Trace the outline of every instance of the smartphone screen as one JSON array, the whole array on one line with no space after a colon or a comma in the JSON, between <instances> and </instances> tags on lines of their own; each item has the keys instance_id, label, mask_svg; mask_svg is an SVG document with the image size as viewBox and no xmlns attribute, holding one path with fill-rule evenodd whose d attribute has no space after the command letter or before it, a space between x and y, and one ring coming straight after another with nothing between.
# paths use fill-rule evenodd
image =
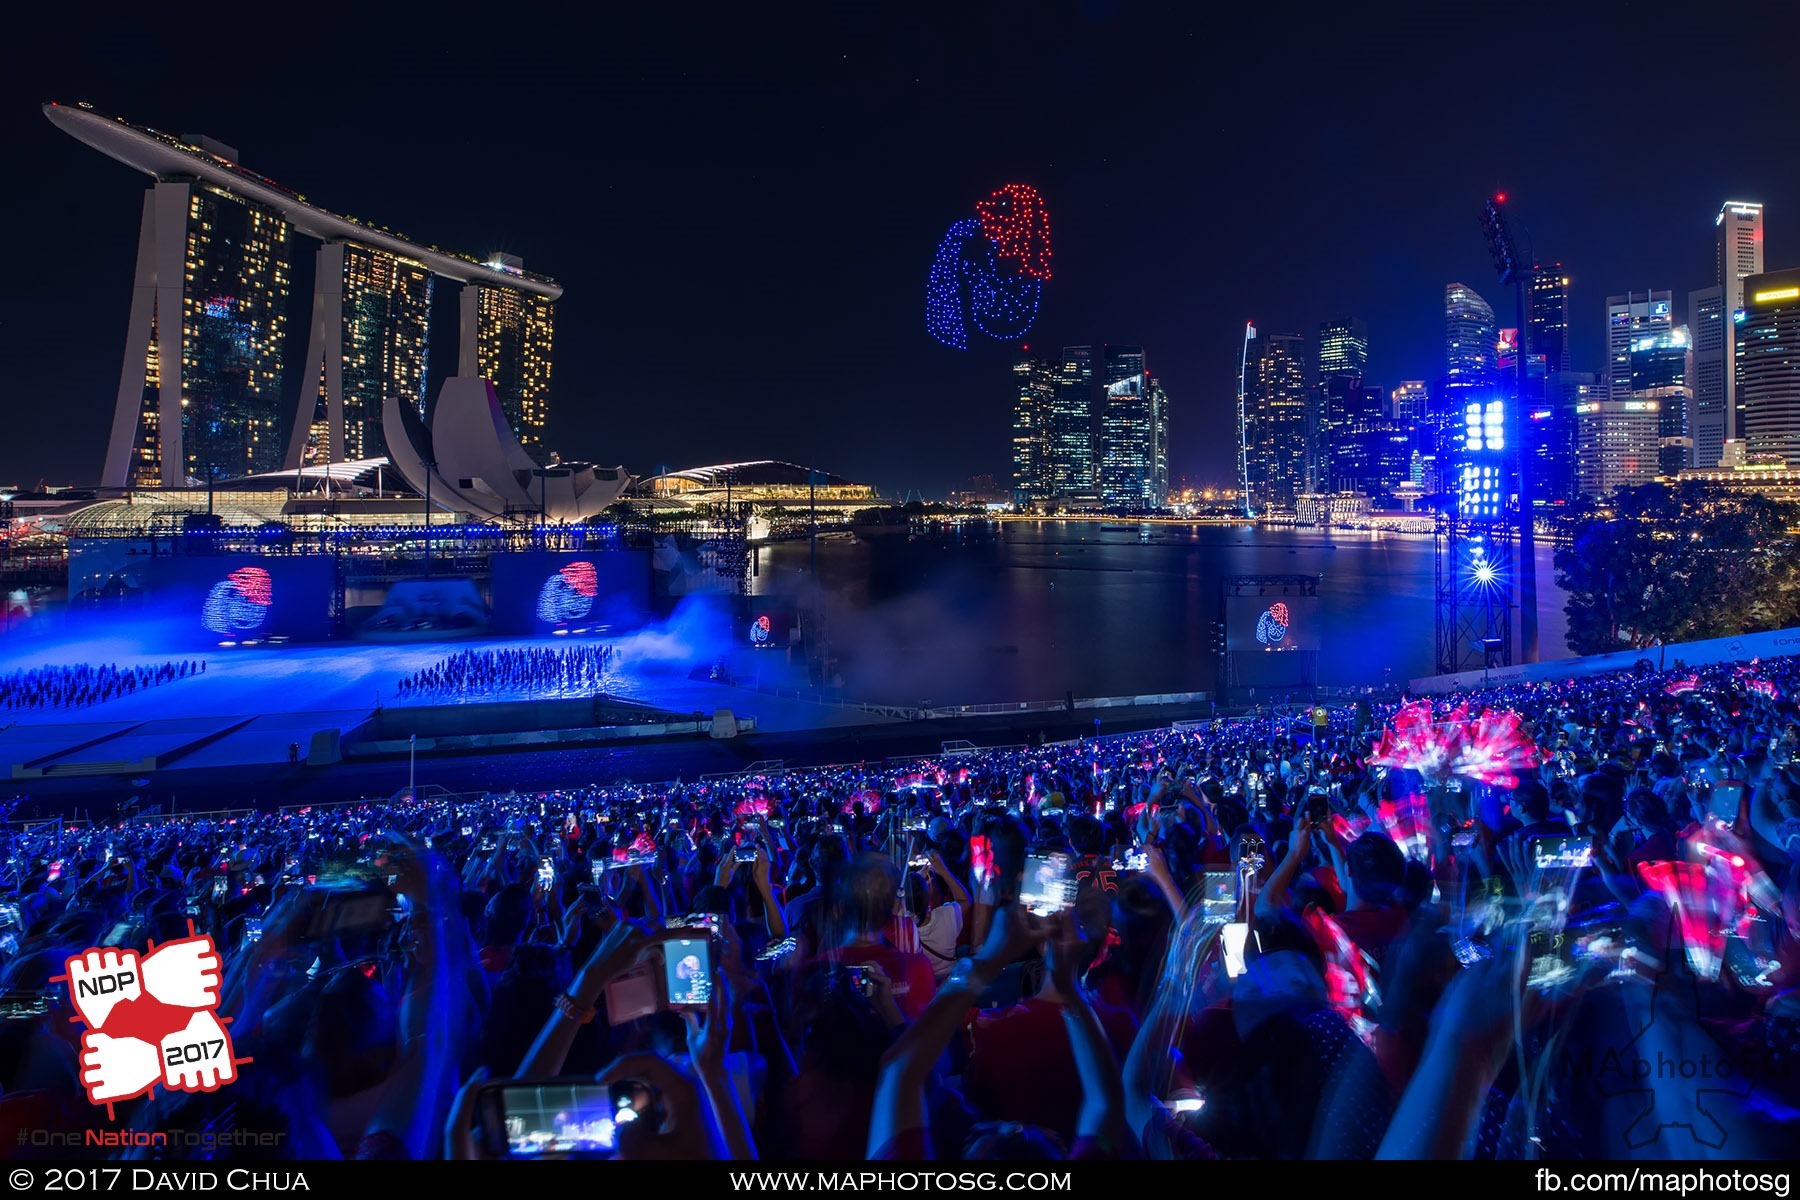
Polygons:
<instances>
[{"instance_id":1,"label":"smartphone screen","mask_svg":"<svg viewBox=\"0 0 1800 1200\"><path fill-rule=\"evenodd\" d=\"M1246 969L1245 951L1249 932L1248 922L1228 922L1221 929L1221 944L1224 963L1228 977L1236 978L1242 975Z\"/></svg>"},{"instance_id":2,"label":"smartphone screen","mask_svg":"<svg viewBox=\"0 0 1800 1200\"><path fill-rule=\"evenodd\" d=\"M1591 839L1578 835L1533 836L1531 844L1534 865L1539 872L1557 872L1583 869L1590 865L1592 852Z\"/></svg>"},{"instance_id":3,"label":"smartphone screen","mask_svg":"<svg viewBox=\"0 0 1800 1200\"><path fill-rule=\"evenodd\" d=\"M1233 921L1237 913L1235 886L1235 873L1228 871L1207 871L1202 874L1200 902L1202 922L1209 924L1225 924Z\"/></svg>"},{"instance_id":4,"label":"smartphone screen","mask_svg":"<svg viewBox=\"0 0 1800 1200\"><path fill-rule=\"evenodd\" d=\"M599 885L603 882L603 878L606 868L606 864L602 861L596 861L591 862L591 880L594 885Z\"/></svg>"},{"instance_id":5,"label":"smartphone screen","mask_svg":"<svg viewBox=\"0 0 1800 1200\"><path fill-rule=\"evenodd\" d=\"M212 889L212 898L215 902L223 900L226 896L228 888L228 880L223 877L216 877L213 882Z\"/></svg>"},{"instance_id":6,"label":"smartphone screen","mask_svg":"<svg viewBox=\"0 0 1800 1200\"><path fill-rule=\"evenodd\" d=\"M490 1087L483 1099L492 1151L516 1158L610 1153L616 1146L616 1106L610 1085L585 1082L537 1083L511 1082Z\"/></svg>"},{"instance_id":7,"label":"smartphone screen","mask_svg":"<svg viewBox=\"0 0 1800 1200\"><path fill-rule=\"evenodd\" d=\"M1712 788L1709 800L1709 808L1713 815L1728 823L1735 822L1738 816L1739 806L1746 786L1743 782L1731 780L1717 782Z\"/></svg>"},{"instance_id":8,"label":"smartphone screen","mask_svg":"<svg viewBox=\"0 0 1800 1200\"><path fill-rule=\"evenodd\" d=\"M1041 916L1054 915L1069 907L1074 902L1076 885L1072 872L1070 855L1059 852L1049 854L1027 856L1019 901L1027 910Z\"/></svg>"},{"instance_id":9,"label":"smartphone screen","mask_svg":"<svg viewBox=\"0 0 1800 1200\"><path fill-rule=\"evenodd\" d=\"M702 1008L706 1006L711 997L711 944L708 938L672 939L663 944L666 992L671 1010Z\"/></svg>"},{"instance_id":10,"label":"smartphone screen","mask_svg":"<svg viewBox=\"0 0 1800 1200\"><path fill-rule=\"evenodd\" d=\"M546 889L554 887L555 876L554 865L552 859L545 857L540 859L540 864L537 874L538 883Z\"/></svg>"}]
</instances>

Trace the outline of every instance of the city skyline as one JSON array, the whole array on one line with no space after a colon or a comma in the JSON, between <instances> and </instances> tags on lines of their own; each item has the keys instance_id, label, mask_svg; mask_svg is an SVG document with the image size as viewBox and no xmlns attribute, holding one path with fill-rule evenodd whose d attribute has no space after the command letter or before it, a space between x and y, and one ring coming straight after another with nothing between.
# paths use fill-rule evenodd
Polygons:
<instances>
[{"instance_id":1,"label":"city skyline","mask_svg":"<svg viewBox=\"0 0 1800 1200\"><path fill-rule=\"evenodd\" d=\"M1170 475L1231 479L1238 336L1246 320L1278 333L1354 312L1369 325L1368 380L1384 387L1436 375L1443 285L1460 279L1516 323L1488 263L1475 215L1487 194L1508 190L1538 262L1560 262L1569 279L1570 368L1599 372L1604 298L1648 286L1673 292L1682 324L1687 295L1716 278L1715 213L1728 197L1776 209L1766 268L1789 267L1800 169L1746 132L1676 108L1663 134L1684 144L1683 170L1649 190L1587 153L1608 95L1650 43L1571 72L1534 60L1490 107L1500 138L1466 138L1466 123L1417 105L1417 95L1501 83L1469 22L1333 16L1265 46L1242 35L1260 22L1121 5L1064 7L1041 19L1017 4L956 28L924 18L820 9L754 61L732 53L753 23L748 13L695 22L656 11L629 16L631 54L569 36L569 27L520 21L494 86L532 81L533 121L453 97L438 79L443 58L472 52L456 11L425 25L376 17L368 34L396 46L394 67L359 92L292 102L291 81L326 45L324 31L285 28L239 96L186 86L182 66L249 32L198 33L178 46L138 23L88 44L53 30L20 42L3 118L38 165L6 201L60 268L30 302L62 314L33 355L14 350L19 386L56 402L19 415L0 459L4 482L93 482L105 448L65 432L102 424L116 392L137 203L109 164L45 127L35 107L49 97L79 98L164 128L204 130L238 145L258 169L439 241L551 265L577 296L556 306L556 394L579 401L552 416L550 446L567 456L626 462L635 472L768 455L818 464L889 490L941 492L1005 464L1012 417L1006 383L1016 345L947 353L920 331L915 307L932 247L966 200L1016 178L1037 187L1057 218L1057 273L1031 341L1127 339L1153 347L1172 405ZM1747 106L1777 95L1775 13L1753 43L1649 31L1700 69L1727 61ZM638 402L643 363L669 363L681 380L683 419ZM1388 79L1356 69L1358 47L1416 51L1417 67ZM1613 36L1595 14L1558 16L1567 38L1602 43ZM432 379L456 373L456 346L434 337L428 351ZM1381 182L1354 189L1317 184L1323 167ZM1237 81L1274 80L1236 120ZM35 310L15 294L0 319L22 329ZM1234 239L1227 230L1247 218L1280 236ZM898 411L917 437L895 439L879 415ZM1256 132L1274 125L1301 131L1278 148ZM1250 192L1217 184L1221 169L1259 182ZM1143 89L1110 86L1125 61ZM1128 161L1135 186L1119 190L1114 175ZM1138 155L1108 136L1130 127ZM1198 140L1204 155L1166 153Z\"/></svg>"}]
</instances>

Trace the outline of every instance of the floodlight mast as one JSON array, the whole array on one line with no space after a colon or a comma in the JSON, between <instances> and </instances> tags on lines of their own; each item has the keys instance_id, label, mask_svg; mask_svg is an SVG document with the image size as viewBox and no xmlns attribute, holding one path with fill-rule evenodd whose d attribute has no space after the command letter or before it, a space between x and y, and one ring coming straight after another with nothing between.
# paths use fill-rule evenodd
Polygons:
<instances>
[{"instance_id":1,"label":"floodlight mast","mask_svg":"<svg viewBox=\"0 0 1800 1200\"><path fill-rule=\"evenodd\" d=\"M1517 492L1516 573L1520 605L1520 658L1523 663L1539 662L1538 592L1535 547L1535 510L1531 480L1531 454L1526 444L1524 412L1529 355L1528 290L1537 269L1522 256L1507 222L1505 210L1506 195L1502 191L1488 200L1480 217L1500 283L1514 287L1519 344L1515 350L1514 396L1508 408L1507 430Z\"/></svg>"}]
</instances>

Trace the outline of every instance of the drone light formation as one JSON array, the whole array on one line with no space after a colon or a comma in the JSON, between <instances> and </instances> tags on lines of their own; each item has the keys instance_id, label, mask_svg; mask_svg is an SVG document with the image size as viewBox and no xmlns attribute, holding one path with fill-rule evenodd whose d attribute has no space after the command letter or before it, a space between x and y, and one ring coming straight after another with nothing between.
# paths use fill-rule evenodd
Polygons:
<instances>
[{"instance_id":1,"label":"drone light formation","mask_svg":"<svg viewBox=\"0 0 1800 1200\"><path fill-rule=\"evenodd\" d=\"M933 338L954 349L968 349L970 327L995 340L1008 341L1022 337L1034 324L1041 301L1043 283L1050 278L1049 218L1041 196L1030 184L1008 184L975 205L978 216L953 222L935 253L927 288L925 325Z\"/></svg>"}]
</instances>

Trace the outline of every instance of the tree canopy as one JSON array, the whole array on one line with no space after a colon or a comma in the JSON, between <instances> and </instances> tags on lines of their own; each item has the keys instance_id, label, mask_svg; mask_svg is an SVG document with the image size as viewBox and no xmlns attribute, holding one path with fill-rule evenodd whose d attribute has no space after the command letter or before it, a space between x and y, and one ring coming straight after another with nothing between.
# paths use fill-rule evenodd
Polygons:
<instances>
[{"instance_id":1,"label":"tree canopy","mask_svg":"<svg viewBox=\"0 0 1800 1200\"><path fill-rule=\"evenodd\" d=\"M1567 541L1556 553L1557 583L1568 593L1569 648L1583 655L1664 643L1735 635L1800 623L1800 551L1789 531L1800 524L1800 506L1755 494L1723 491L1695 481L1671 486L1654 483L1619 489L1607 503L1584 499L1563 521Z\"/></svg>"}]
</instances>

